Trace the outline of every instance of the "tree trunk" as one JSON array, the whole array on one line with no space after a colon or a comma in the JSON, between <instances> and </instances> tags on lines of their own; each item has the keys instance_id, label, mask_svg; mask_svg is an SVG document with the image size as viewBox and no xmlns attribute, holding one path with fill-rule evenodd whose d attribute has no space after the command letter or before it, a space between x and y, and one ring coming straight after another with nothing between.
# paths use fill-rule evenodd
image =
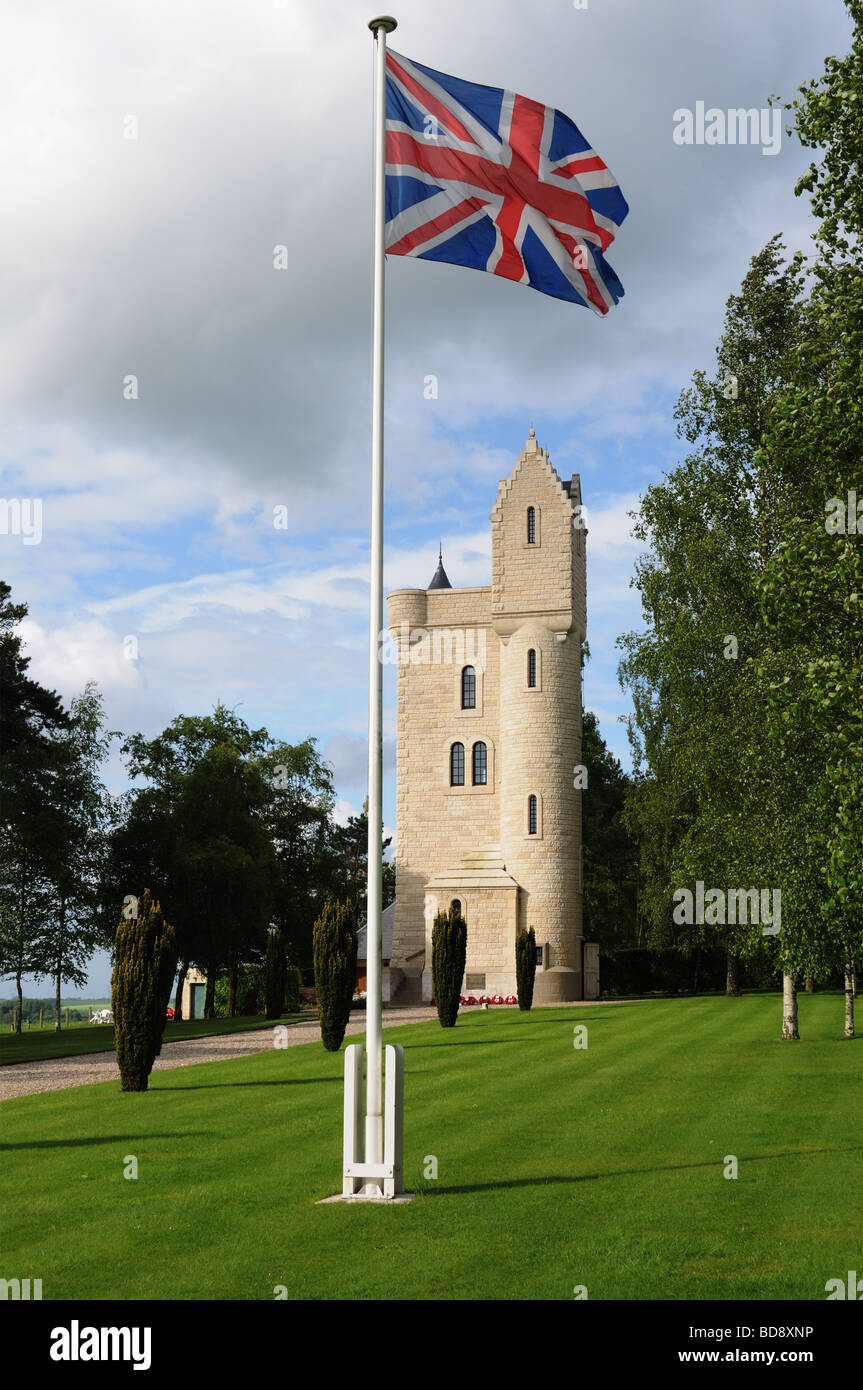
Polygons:
<instances>
[{"instance_id":1,"label":"tree trunk","mask_svg":"<svg viewBox=\"0 0 863 1390\"><path fill-rule=\"evenodd\" d=\"M739 981L739 958L733 947L729 938L727 945L726 997L740 997L741 991Z\"/></svg>"},{"instance_id":2,"label":"tree trunk","mask_svg":"<svg viewBox=\"0 0 863 1390\"><path fill-rule=\"evenodd\" d=\"M215 964L211 963L208 967L205 991L204 1008L204 1020L215 1018L214 1010L215 988L217 969Z\"/></svg>"},{"instance_id":3,"label":"tree trunk","mask_svg":"<svg viewBox=\"0 0 863 1390\"><path fill-rule=\"evenodd\" d=\"M846 961L845 978L845 1014L844 1037L849 1038L854 1038L854 964L850 958Z\"/></svg>"},{"instance_id":4,"label":"tree trunk","mask_svg":"<svg viewBox=\"0 0 863 1390\"><path fill-rule=\"evenodd\" d=\"M233 950L230 955L229 964L228 998L227 1007L228 1016L232 1018L237 1015L237 995L238 967L236 954Z\"/></svg>"},{"instance_id":5,"label":"tree trunk","mask_svg":"<svg viewBox=\"0 0 863 1390\"><path fill-rule=\"evenodd\" d=\"M181 1020L182 1015L182 1003L183 987L186 975L188 971L189 963L187 959L182 961L178 978L175 999L175 1021Z\"/></svg>"},{"instance_id":6,"label":"tree trunk","mask_svg":"<svg viewBox=\"0 0 863 1390\"><path fill-rule=\"evenodd\" d=\"M55 996L55 1019L54 1032L61 1032L61 1023L60 1019L63 953L63 941L65 917L65 898L61 898L60 940L56 963Z\"/></svg>"},{"instance_id":7,"label":"tree trunk","mask_svg":"<svg viewBox=\"0 0 863 1390\"><path fill-rule=\"evenodd\" d=\"M21 961L22 947L18 954L18 968L16 974L16 985L18 997L18 1015L16 1031L20 1036L22 1032L22 1018L23 1000L21 984ZM24 865L22 860L20 877L19 922L19 928L22 934L23 941L25 890L25 874Z\"/></svg>"},{"instance_id":8,"label":"tree trunk","mask_svg":"<svg viewBox=\"0 0 863 1390\"><path fill-rule=\"evenodd\" d=\"M806 976L805 981L805 992L810 993L814 993L816 988L814 979L810 976Z\"/></svg>"},{"instance_id":9,"label":"tree trunk","mask_svg":"<svg viewBox=\"0 0 863 1390\"><path fill-rule=\"evenodd\" d=\"M795 976L783 971L783 1001L782 1040L799 1040L797 1008L797 995Z\"/></svg>"}]
</instances>

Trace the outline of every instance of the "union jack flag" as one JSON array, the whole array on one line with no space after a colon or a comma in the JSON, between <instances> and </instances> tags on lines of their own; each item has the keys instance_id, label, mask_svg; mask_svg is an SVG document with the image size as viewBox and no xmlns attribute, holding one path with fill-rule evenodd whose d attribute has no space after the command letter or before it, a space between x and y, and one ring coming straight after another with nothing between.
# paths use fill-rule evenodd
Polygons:
<instances>
[{"instance_id":1,"label":"union jack flag","mask_svg":"<svg viewBox=\"0 0 863 1390\"><path fill-rule=\"evenodd\" d=\"M616 180L570 119L561 112L514 93L453 78L388 50L386 90L386 252L441 261L486 271L528 285L544 293L589 307L603 316L624 295L623 287L603 256L629 209Z\"/></svg>"}]
</instances>

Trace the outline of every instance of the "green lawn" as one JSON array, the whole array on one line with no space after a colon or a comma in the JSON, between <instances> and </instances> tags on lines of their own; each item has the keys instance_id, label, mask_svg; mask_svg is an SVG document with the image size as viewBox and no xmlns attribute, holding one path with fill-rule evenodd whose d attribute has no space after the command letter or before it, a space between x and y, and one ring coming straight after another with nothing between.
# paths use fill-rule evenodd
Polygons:
<instances>
[{"instance_id":1,"label":"green lawn","mask_svg":"<svg viewBox=\"0 0 863 1390\"><path fill-rule=\"evenodd\" d=\"M412 1204L386 1207L314 1204L340 1187L343 1058L313 1044L155 1074L147 1094L122 1095L117 1081L4 1102L1 1193L3 1274L43 1278L43 1298L272 1299L275 1286L286 1285L290 1299L572 1299L574 1285L587 1285L589 1299L824 1299L826 1280L863 1268L861 1043L841 1039L842 1007L839 996L819 994L800 998L801 1043L779 1042L780 1001L777 995L619 1003L594 1008L468 1012L450 1032L433 1022L407 1026L387 1036L406 1045L406 1186L420 1194ZM124 1158L131 1153L140 1162L137 1182L123 1179ZM737 1181L723 1179L723 1160L732 1153L740 1161ZM587 1051L571 1045L576 1022L590 1029ZM437 1181L422 1176L427 1154L439 1160Z\"/></svg>"},{"instance_id":2,"label":"green lawn","mask_svg":"<svg viewBox=\"0 0 863 1390\"><path fill-rule=\"evenodd\" d=\"M20 1036L14 1033L0 1034L0 1066L69 1055L91 1053L112 1050L115 1045L113 1025L94 1025L85 1023L64 1028L59 1032L25 1028ZM255 1016L165 1023L164 1041L187 1040L204 1036L273 1027L274 1021ZM304 1017L316 1018L315 1013L304 1016L297 1015L283 1018L280 1022L303 1021Z\"/></svg>"}]
</instances>

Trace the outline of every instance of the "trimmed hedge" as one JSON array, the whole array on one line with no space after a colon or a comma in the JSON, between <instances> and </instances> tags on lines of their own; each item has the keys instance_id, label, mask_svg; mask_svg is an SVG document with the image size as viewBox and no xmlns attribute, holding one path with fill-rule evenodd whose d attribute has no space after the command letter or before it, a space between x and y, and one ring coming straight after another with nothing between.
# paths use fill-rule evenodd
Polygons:
<instances>
[{"instance_id":1,"label":"trimmed hedge","mask_svg":"<svg viewBox=\"0 0 863 1390\"><path fill-rule=\"evenodd\" d=\"M447 1028L455 1025L460 1003L461 989L465 969L467 929L465 919L452 906L447 913L438 913L433 925L432 940L432 969L434 997L441 1026Z\"/></svg>"},{"instance_id":2,"label":"trimmed hedge","mask_svg":"<svg viewBox=\"0 0 863 1390\"><path fill-rule=\"evenodd\" d=\"M517 931L515 952L516 960L516 975L518 1006L521 1011L530 1011L532 1004L536 970L536 942L534 928L530 926L528 930L521 929Z\"/></svg>"},{"instance_id":3,"label":"trimmed hedge","mask_svg":"<svg viewBox=\"0 0 863 1390\"><path fill-rule=\"evenodd\" d=\"M356 983L357 953L358 944L353 908L349 900L342 903L328 901L313 928L313 952L316 994L320 1018L322 1042L326 1050L336 1052L341 1047L349 1017Z\"/></svg>"},{"instance_id":4,"label":"trimmed hedge","mask_svg":"<svg viewBox=\"0 0 863 1390\"><path fill-rule=\"evenodd\" d=\"M160 1053L168 1006L177 965L178 956L174 928L165 922L159 903L152 900L149 890L145 890L137 906L137 916L121 917L115 940L115 960L112 976L112 1006L115 1024L116 1054L123 1092L141 1092L148 1090L148 1079L156 1057Z\"/></svg>"},{"instance_id":5,"label":"trimmed hedge","mask_svg":"<svg viewBox=\"0 0 863 1390\"><path fill-rule=\"evenodd\" d=\"M695 951L689 957L676 950L653 951L648 948L623 948L608 954L600 953L600 985L602 996L635 996L652 993L669 994L692 994L698 969L697 993L724 992L726 985L727 955L723 945L702 948L698 957ZM771 988L777 985L776 965L766 956L750 962L739 961L739 981L741 988Z\"/></svg>"}]
</instances>

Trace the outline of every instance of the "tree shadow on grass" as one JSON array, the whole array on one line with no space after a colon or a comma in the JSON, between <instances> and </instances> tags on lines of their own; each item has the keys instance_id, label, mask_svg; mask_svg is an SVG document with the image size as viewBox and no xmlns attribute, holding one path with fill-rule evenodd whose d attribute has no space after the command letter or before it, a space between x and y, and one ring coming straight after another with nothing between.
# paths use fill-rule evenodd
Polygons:
<instances>
[{"instance_id":1,"label":"tree shadow on grass","mask_svg":"<svg viewBox=\"0 0 863 1390\"><path fill-rule=\"evenodd\" d=\"M525 1013L529 1014L528 1022L532 1025L549 1024L565 1024L573 1020L565 1015L568 1007L581 1012L585 1009L599 1006L591 1003L583 1006L576 1005L542 1009L542 1017L538 1016L536 1010L524 1011L514 1010L510 1013L502 1013L503 1018L508 1018L520 1016L524 1017ZM477 1017L483 1017L486 1011L476 1010L471 1010L466 1012L461 1010L457 1018L461 1021ZM603 1014L614 1011L616 1006L602 1006ZM422 1021L428 1023L435 1023L434 1019ZM493 1017L492 1013L488 1010L488 1016ZM627 1007L621 1004L620 1008Z\"/></svg>"},{"instance_id":2,"label":"tree shadow on grass","mask_svg":"<svg viewBox=\"0 0 863 1390\"><path fill-rule=\"evenodd\" d=\"M435 1186L420 1189L425 1196L467 1195L482 1191L495 1191L506 1188L538 1187L575 1184L612 1178L634 1176L652 1176L668 1172L696 1170L700 1168L715 1168L721 1164L719 1158L693 1163L659 1165L650 1168L613 1170L603 1173L589 1173L578 1175L550 1175L539 1178L522 1178L445 1187ZM770 1154L761 1154L749 1156L738 1156L739 1165L762 1161L770 1161L782 1158L805 1158L816 1157L826 1154L843 1154L863 1151L863 1145L841 1148L827 1148L804 1151L788 1150Z\"/></svg>"},{"instance_id":3,"label":"tree shadow on grass","mask_svg":"<svg viewBox=\"0 0 863 1390\"><path fill-rule=\"evenodd\" d=\"M161 1133L110 1135L102 1135L90 1137L77 1137L58 1139L43 1139L32 1141L0 1143L0 1151L4 1152L16 1150L43 1149L116 1144L127 1145L131 1142L181 1138L184 1142L189 1137L214 1137L214 1132L204 1131L184 1131L180 1134L174 1131L166 1134Z\"/></svg>"},{"instance_id":4,"label":"tree shadow on grass","mask_svg":"<svg viewBox=\"0 0 863 1390\"><path fill-rule=\"evenodd\" d=\"M433 1043L413 1043L406 1045L406 1053L411 1054L417 1051L452 1046L494 1046L518 1044L531 1038L531 1034L523 1034L516 1038L486 1039L478 1039L453 1036L450 1041L445 1041Z\"/></svg>"},{"instance_id":5,"label":"tree shadow on grass","mask_svg":"<svg viewBox=\"0 0 863 1390\"><path fill-rule=\"evenodd\" d=\"M312 1078L285 1078L255 1081L203 1083L197 1086L171 1086L163 1088L154 1088L158 1090L162 1089L163 1093L183 1091L196 1091L204 1089L246 1087L275 1086L291 1086L307 1084L316 1084L337 1082L343 1085L343 1075Z\"/></svg>"}]
</instances>

